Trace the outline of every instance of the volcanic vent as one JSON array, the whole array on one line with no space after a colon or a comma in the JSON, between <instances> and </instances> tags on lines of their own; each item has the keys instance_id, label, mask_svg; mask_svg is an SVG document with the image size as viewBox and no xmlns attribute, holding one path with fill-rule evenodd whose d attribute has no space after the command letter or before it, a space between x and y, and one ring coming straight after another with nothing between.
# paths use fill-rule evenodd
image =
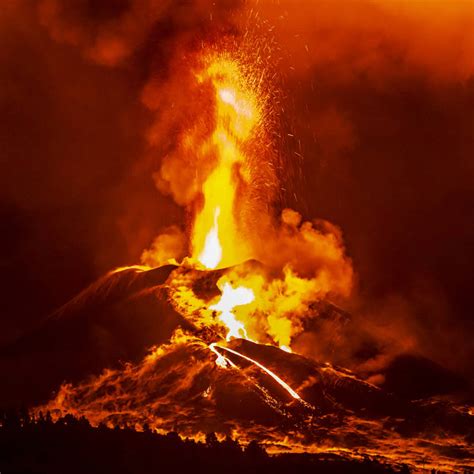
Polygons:
<instances>
[{"instance_id":1,"label":"volcanic vent","mask_svg":"<svg viewBox=\"0 0 474 474\"><path fill-rule=\"evenodd\" d=\"M430 399L414 401L403 399L357 377L349 371L293 352L299 337L324 320L341 330L351 319L340 307L353 290L353 268L346 254L339 229L325 221L304 222L300 214L290 209L274 212L279 188L280 161L276 138L278 94L269 87L271 75L262 63L249 61L242 53L231 50L200 53L191 62L192 85L182 95L191 99L182 126L175 132L176 144L166 155L154 177L157 187L187 209L187 228L172 227L157 237L151 248L143 253L142 265L117 269L104 277L48 319L43 327L22 342L32 347L39 338L51 341L50 357L61 357L54 382L67 379L50 401L39 404L35 412L49 410L55 418L70 413L87 418L92 424L133 425L139 431L146 425L157 431L175 430L183 436L200 438L211 431L238 437L243 441L257 439L271 450L334 451L346 456L379 455L390 461L456 469L472 465L474 453L469 445L474 425L469 409ZM81 330L70 338L89 347L88 357L75 361L73 348L57 342L57 333L63 331L66 326ZM83 326L117 325L109 331L113 349L103 347ZM127 344L125 329L139 325L143 330L142 345ZM160 95L151 83L143 98L151 107ZM154 320L164 320L167 334L155 332ZM159 123L150 135L159 132Z\"/></svg>"}]
</instances>

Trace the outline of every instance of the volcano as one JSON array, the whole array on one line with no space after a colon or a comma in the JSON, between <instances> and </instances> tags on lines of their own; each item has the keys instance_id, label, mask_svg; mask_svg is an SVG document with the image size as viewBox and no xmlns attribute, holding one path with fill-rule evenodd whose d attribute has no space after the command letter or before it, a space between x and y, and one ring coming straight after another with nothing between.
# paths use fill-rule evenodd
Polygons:
<instances>
[{"instance_id":1,"label":"volcano","mask_svg":"<svg viewBox=\"0 0 474 474\"><path fill-rule=\"evenodd\" d=\"M53 420L84 417L92 426L131 427L137 431L171 432L200 441L214 432L219 438L231 437L243 444L258 441L268 452L331 453L350 459L373 456L394 467L401 465L457 471L474 467L474 419L471 405L455 403L455 393L470 388L464 379L418 354L401 354L377 373L358 372L339 355L363 342L351 359L368 361L383 353L373 335L364 334L364 324L343 309L355 289L355 272L339 228L323 219L305 220L299 212L279 205L281 161L277 145L276 114L278 95L271 87L272 70L264 65L271 55L258 53L253 43L234 48L213 46L190 55L183 98L170 102L172 131L169 145L161 133L167 117L153 84L143 92L143 100L160 114L149 135L167 149L153 178L158 189L184 208L186 223L163 229L141 257L141 264L112 270L11 345L0 350L0 372L4 382L0 396L3 405L24 403L38 421L47 411Z\"/></svg>"},{"instance_id":2,"label":"volcano","mask_svg":"<svg viewBox=\"0 0 474 474\"><path fill-rule=\"evenodd\" d=\"M2 379L10 381L10 395L28 394L28 403L36 414L49 411L54 419L68 414L85 417L94 425L149 427L158 432L176 431L183 436L200 439L210 432L234 437L245 443L256 439L271 452L331 452L349 458L375 456L394 466L405 463L415 467L440 466L447 470L468 469L474 462L473 440L474 420L467 407L436 398L409 400L365 381L349 370L282 350L278 347L235 337L228 341L212 327L201 328L192 317L187 320L177 313L170 302L169 285L177 274L191 276L196 292L208 295L218 292L216 282L227 270L199 271L169 265L148 271L132 268L112 273L100 280L47 319L37 329L2 351ZM313 306L319 317L344 326L351 316L327 302ZM30 368L28 375L14 376L19 364ZM41 367L53 367L49 379ZM99 342L98 334L109 342L108 346Z\"/></svg>"}]
</instances>

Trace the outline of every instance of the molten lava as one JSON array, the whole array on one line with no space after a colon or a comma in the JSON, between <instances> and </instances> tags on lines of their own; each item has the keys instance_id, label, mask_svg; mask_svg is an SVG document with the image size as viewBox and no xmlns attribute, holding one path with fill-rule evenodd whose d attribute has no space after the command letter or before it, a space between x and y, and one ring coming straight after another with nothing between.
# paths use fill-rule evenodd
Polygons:
<instances>
[{"instance_id":1,"label":"molten lava","mask_svg":"<svg viewBox=\"0 0 474 474\"><path fill-rule=\"evenodd\" d=\"M207 268L225 267L239 263L249 258L249 246L244 238L235 214L238 182L235 176L242 173L247 161L243 146L247 140L251 140L254 129L258 123L260 115L257 98L248 87L237 62L224 58L214 59L204 72L198 75L198 81L210 80L214 88L215 112L215 127L211 137L200 146L210 155L215 154L216 164L202 186L203 204L195 217L192 233L192 241L193 257Z\"/></svg>"},{"instance_id":2,"label":"molten lava","mask_svg":"<svg viewBox=\"0 0 474 474\"><path fill-rule=\"evenodd\" d=\"M230 348L218 345L214 343L209 346L216 353L215 348L220 348L221 350L229 352L250 362L256 365L271 377L289 393L294 399L301 400L301 397L285 382L273 372L262 364L253 359L234 350ZM221 365L222 358L221 360L222 355L218 353L218 365Z\"/></svg>"},{"instance_id":3,"label":"molten lava","mask_svg":"<svg viewBox=\"0 0 474 474\"><path fill-rule=\"evenodd\" d=\"M220 207L216 207L214 211L214 220L213 225L207 234L205 240L204 247L198 257L198 260L207 268L216 268L222 258L222 248L220 244L219 237L219 225L218 220L220 213Z\"/></svg>"},{"instance_id":4,"label":"molten lava","mask_svg":"<svg viewBox=\"0 0 474 474\"><path fill-rule=\"evenodd\" d=\"M245 326L242 322L237 320L233 310L238 306L242 306L251 303L255 298L254 294L252 290L244 287L233 288L230 283L225 282L222 288L222 294L219 302L208 308L219 312L219 320L223 322L229 329L225 339L230 340L231 337L248 339L248 338Z\"/></svg>"}]
</instances>

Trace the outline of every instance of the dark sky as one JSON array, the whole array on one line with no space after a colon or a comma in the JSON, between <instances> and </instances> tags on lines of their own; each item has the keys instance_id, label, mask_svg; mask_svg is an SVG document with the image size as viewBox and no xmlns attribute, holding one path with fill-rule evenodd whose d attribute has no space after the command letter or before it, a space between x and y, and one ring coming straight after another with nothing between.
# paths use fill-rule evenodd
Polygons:
<instances>
[{"instance_id":1,"label":"dark sky","mask_svg":"<svg viewBox=\"0 0 474 474\"><path fill-rule=\"evenodd\" d=\"M409 327L424 352L455 346L462 364L472 353L472 269L474 262L474 73L473 3L459 1L450 7L435 1L395 1L385 8L382 2L343 2L336 12L333 1L260 1L260 18L271 27L278 45L284 101L284 134L289 132L287 165L291 179L283 180L283 201L302 212L306 218L323 217L341 227L358 276L358 293L348 306L372 319L391 320ZM161 227L183 221L182 209L156 191L151 175L159 161L159 154L151 160L145 134L154 116L142 105L141 92L152 74L168 81L170 57L182 53L183 48L227 24L237 1L212 7L210 2L105 2L45 0L40 2L10 1L0 14L0 101L2 124L0 135L1 185L0 189L2 341L16 336L112 267L135 263ZM233 25L238 30L246 10Z\"/></svg>"}]
</instances>

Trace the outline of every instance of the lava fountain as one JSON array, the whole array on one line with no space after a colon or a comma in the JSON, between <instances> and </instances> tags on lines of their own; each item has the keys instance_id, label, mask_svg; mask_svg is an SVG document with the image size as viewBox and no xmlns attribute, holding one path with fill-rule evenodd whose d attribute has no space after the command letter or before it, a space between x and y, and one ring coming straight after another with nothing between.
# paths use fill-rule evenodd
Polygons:
<instances>
[{"instance_id":1,"label":"lava fountain","mask_svg":"<svg viewBox=\"0 0 474 474\"><path fill-rule=\"evenodd\" d=\"M238 179L242 179L242 171L248 162L242 144L251 139L255 127L260 121L260 112L256 98L249 89L245 87L245 81L236 62L226 58L216 58L203 73L196 76L199 82L210 80L214 91L215 109L215 127L209 139L202 143L203 149L213 150L216 156L216 164L202 186L203 205L194 218L192 233L192 242L193 258L207 268L227 267L243 261L250 257L249 243L245 240L235 215Z\"/></svg>"},{"instance_id":2,"label":"lava fountain","mask_svg":"<svg viewBox=\"0 0 474 474\"><path fill-rule=\"evenodd\" d=\"M307 316L309 304L330 294L346 296L350 290L352 279L352 267L345 255L340 235L331 228L319 229L310 222L302 222L298 213L289 209L284 210L279 221L272 213L276 177L272 143L268 130L269 118L273 114L270 89L264 82L266 72L242 60L243 54L232 55L229 51L202 54L197 61L193 76L196 95L200 101L198 124L185 129L179 137L177 148L189 159L190 154L196 156L193 165L199 189L194 198L185 205L190 218L188 234L189 254L170 275L165 285L170 305L199 331L212 330L201 340L216 357L215 363L222 368L238 368L227 356L233 355L261 370L286 390L292 398L304 402L295 390L277 374L259 362L233 348L226 347L225 343L237 339L276 346L286 352L291 352L291 338L303 330L302 320ZM212 275L218 278L210 286L215 290L209 294L195 292L197 281ZM146 265L119 268L112 273L127 271L143 272L152 267ZM170 161L169 157L160 170L162 179L170 179ZM176 263L179 257L172 255L167 263ZM146 253L148 263L153 255L151 250ZM156 257L156 265L165 263ZM187 339L185 332L178 340ZM311 263L312 259L318 262L314 267Z\"/></svg>"}]
</instances>

